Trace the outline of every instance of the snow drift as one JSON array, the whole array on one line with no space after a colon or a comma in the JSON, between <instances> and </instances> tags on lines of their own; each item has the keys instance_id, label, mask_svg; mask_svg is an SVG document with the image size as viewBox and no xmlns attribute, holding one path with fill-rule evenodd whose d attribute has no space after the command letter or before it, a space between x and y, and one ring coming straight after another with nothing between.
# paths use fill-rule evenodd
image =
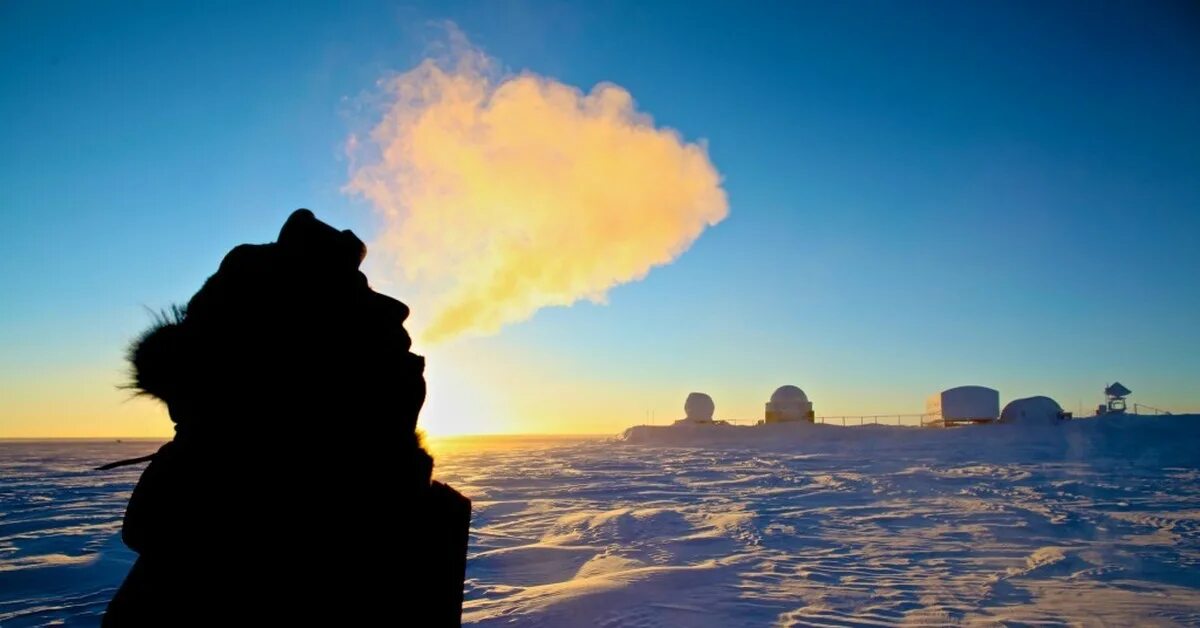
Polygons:
<instances>
[{"instance_id":1,"label":"snow drift","mask_svg":"<svg viewBox=\"0 0 1200 628\"><path fill-rule=\"evenodd\" d=\"M1034 426L996 424L947 429L785 424L766 430L715 425L630 430L623 439L581 441L510 439L435 442L439 478L453 483L474 500L464 625L606 626L1025 625L1200 625L1200 416L1142 417L1126 415ZM131 559L117 537L122 509L137 470L101 476L89 470L97 463L151 451L153 444L0 444L0 623L7 627L59 623L93 625ZM297 552L324 551L330 540L315 538ZM314 491L313 508L325 507Z\"/></svg>"}]
</instances>

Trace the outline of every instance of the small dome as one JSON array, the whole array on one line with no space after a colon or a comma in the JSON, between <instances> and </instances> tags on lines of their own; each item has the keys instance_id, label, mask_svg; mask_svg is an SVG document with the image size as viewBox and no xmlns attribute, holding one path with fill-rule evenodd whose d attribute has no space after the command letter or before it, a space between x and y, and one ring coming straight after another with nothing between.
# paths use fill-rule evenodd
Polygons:
<instances>
[{"instance_id":1,"label":"small dome","mask_svg":"<svg viewBox=\"0 0 1200 628\"><path fill-rule=\"evenodd\" d=\"M711 397L705 393L693 392L688 395L684 407L687 420L694 421L711 421L715 410L715 405Z\"/></svg>"},{"instance_id":2,"label":"small dome","mask_svg":"<svg viewBox=\"0 0 1200 628\"><path fill-rule=\"evenodd\" d=\"M1043 396L1037 396L1028 398L1017 399L1007 404L1000 415L999 422L1006 423L1041 424L1056 423L1063 418L1061 406L1051 398Z\"/></svg>"},{"instance_id":3,"label":"small dome","mask_svg":"<svg viewBox=\"0 0 1200 628\"><path fill-rule=\"evenodd\" d=\"M808 399L805 393L798 387L791 385L785 385L778 388L772 395L770 399L772 403L796 402L807 403Z\"/></svg>"}]
</instances>

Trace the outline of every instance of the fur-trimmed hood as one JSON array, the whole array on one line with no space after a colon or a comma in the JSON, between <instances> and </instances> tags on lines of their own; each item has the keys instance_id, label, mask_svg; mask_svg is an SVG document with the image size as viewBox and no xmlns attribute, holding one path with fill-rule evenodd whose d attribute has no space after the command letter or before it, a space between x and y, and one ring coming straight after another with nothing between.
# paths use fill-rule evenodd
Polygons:
<instances>
[{"instance_id":1,"label":"fur-trimmed hood","mask_svg":"<svg viewBox=\"0 0 1200 628\"><path fill-rule=\"evenodd\" d=\"M237 246L224 259L219 268L185 306L169 308L132 344L129 354L134 390L165 401L176 424L195 426L236 417L240 428L253 427L246 422L293 420L320 413L386 422L389 433L413 432L425 392L423 358L410 352L411 340L403 325L410 311L403 303L373 291L358 268L367 250L353 232L337 230L316 219L312 212L302 208L290 215L275 243Z\"/></svg>"}]
</instances>

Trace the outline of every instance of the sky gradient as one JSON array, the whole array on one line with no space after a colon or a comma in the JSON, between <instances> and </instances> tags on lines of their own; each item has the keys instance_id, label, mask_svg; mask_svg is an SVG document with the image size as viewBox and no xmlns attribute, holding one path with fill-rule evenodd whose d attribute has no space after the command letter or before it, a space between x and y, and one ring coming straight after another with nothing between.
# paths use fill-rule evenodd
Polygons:
<instances>
[{"instance_id":1,"label":"sky gradient","mask_svg":"<svg viewBox=\"0 0 1200 628\"><path fill-rule=\"evenodd\" d=\"M123 391L125 346L151 320L150 311L186 301L234 244L272 241L288 212L300 206L371 241L382 229L368 202L348 194L347 138L375 122L363 103L380 80L416 66L438 40L437 24L448 20L509 72L528 70L586 91L606 80L629 91L640 109L690 142L705 141L728 197L729 217L709 228L673 263L607 293L607 303L545 309L495 334L415 349L428 357L431 400L421 422L431 433L566 432L613 433L652 414L659 423L680 417L688 391L710 392L719 418L758 419L770 391L787 382L804 388L819 415L921 412L926 394L966 383L994 386L1004 400L1045 393L1073 412L1096 407L1104 384L1118 379L1135 391L1132 400L1179 412L1200 410L1200 14L1195 3L1012 2L832 3L393 3L59 3L0 3L0 400L0 437L169 435L172 427L161 406ZM406 300L404 283L376 280L379 289ZM364 267L373 280L382 273L373 255Z\"/></svg>"}]
</instances>

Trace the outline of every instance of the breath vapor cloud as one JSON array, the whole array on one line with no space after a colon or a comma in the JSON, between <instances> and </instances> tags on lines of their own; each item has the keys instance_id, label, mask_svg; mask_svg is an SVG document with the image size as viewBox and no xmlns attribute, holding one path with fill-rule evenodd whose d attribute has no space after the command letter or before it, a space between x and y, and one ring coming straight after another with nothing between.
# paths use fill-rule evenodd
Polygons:
<instances>
[{"instance_id":1,"label":"breath vapor cloud","mask_svg":"<svg viewBox=\"0 0 1200 628\"><path fill-rule=\"evenodd\" d=\"M649 116L637 110L628 90L606 82L587 92L529 71L498 77L492 60L452 31L452 53L442 60L429 59L381 84L386 101L383 117L366 137L351 136L347 147L353 162L347 190L368 200L383 218L383 230L375 247L411 281L435 295L434 314L422 336L432 343L466 333L487 333L528 318L545 306L567 306L582 299L603 302L610 287L644 278L653 267L670 263L688 249L705 228L726 218L728 207L720 176L702 143L688 143L673 129L656 127Z\"/></svg>"}]
</instances>

